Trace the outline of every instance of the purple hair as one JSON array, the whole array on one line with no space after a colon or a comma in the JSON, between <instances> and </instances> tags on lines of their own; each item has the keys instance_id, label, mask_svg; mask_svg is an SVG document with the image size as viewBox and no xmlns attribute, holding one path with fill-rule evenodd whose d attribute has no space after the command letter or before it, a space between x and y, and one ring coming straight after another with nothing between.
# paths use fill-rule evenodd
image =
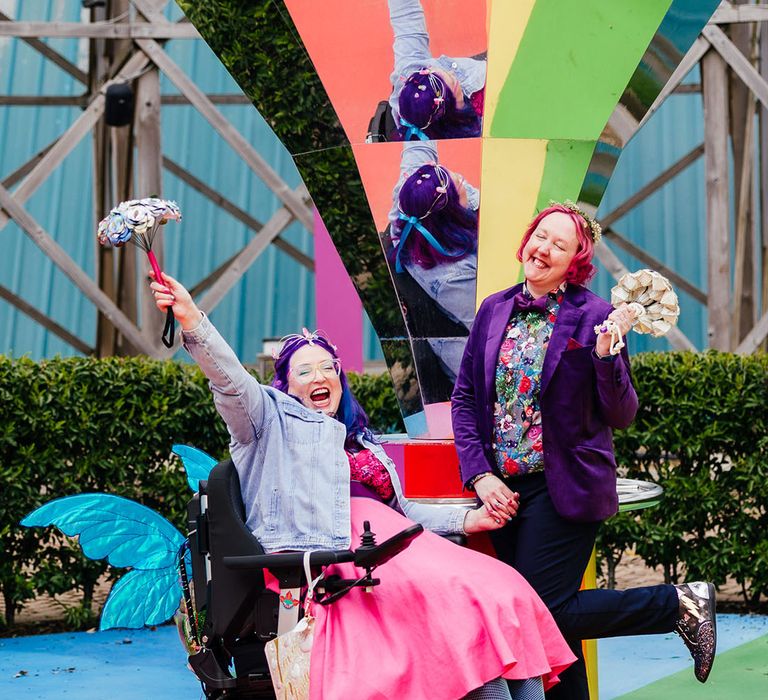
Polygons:
<instances>
[{"instance_id":1,"label":"purple hair","mask_svg":"<svg viewBox=\"0 0 768 700\"><path fill-rule=\"evenodd\" d=\"M362 436L371 441L374 437L369 425L369 419L364 410L354 396L349 386L345 372L342 367L339 377L342 391L340 403L335 418L345 425L347 434L344 446L349 449L359 449L358 437ZM291 358L296 351L305 346L310 344L310 338L300 335L295 335L286 340L274 362L275 374L271 385L281 391L288 394L288 374ZM336 349L326 337L315 332L311 337L313 345L318 345L330 353L334 359L338 359Z\"/></svg>"},{"instance_id":2,"label":"purple hair","mask_svg":"<svg viewBox=\"0 0 768 700\"><path fill-rule=\"evenodd\" d=\"M403 243L403 249L399 251L400 260L404 263L410 262L427 269L446 262L455 262L477 251L478 213L461 205L458 191L447 169L440 165L424 164L404 182L399 193L399 210L407 217L416 217L422 226L428 230L450 255L445 255L433 247L415 227ZM391 226L397 237L401 236L406 221L399 219ZM438 188L445 188L445 192L438 191Z\"/></svg>"},{"instance_id":3,"label":"purple hair","mask_svg":"<svg viewBox=\"0 0 768 700\"><path fill-rule=\"evenodd\" d=\"M427 68L410 74L399 94L398 101L399 112L402 118L422 132L428 139L467 138L481 136L481 119L469 101L465 100L465 107L459 111L456 104L456 99L452 91L441 77ZM402 140L414 140L417 136L409 136L411 129L406 125L401 125L399 130Z\"/></svg>"}]
</instances>

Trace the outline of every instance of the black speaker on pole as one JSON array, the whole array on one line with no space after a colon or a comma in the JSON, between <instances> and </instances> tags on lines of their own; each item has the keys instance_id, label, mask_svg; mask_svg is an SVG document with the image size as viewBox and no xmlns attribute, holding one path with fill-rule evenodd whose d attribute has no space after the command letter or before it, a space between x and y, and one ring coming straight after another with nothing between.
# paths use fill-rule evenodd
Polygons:
<instances>
[{"instance_id":1,"label":"black speaker on pole","mask_svg":"<svg viewBox=\"0 0 768 700\"><path fill-rule=\"evenodd\" d=\"M128 83L116 83L107 87L105 98L105 121L107 125L118 127L129 125L133 119L134 99L133 91Z\"/></svg>"}]
</instances>

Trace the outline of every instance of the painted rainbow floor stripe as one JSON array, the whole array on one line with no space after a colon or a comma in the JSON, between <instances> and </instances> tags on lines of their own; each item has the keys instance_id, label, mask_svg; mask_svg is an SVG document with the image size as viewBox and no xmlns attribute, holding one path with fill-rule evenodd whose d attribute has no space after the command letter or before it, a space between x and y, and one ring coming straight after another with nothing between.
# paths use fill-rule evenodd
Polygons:
<instances>
[{"instance_id":1,"label":"painted rainbow floor stripe","mask_svg":"<svg viewBox=\"0 0 768 700\"><path fill-rule=\"evenodd\" d=\"M199 687L193 675L185 667L185 660L175 627L167 626L154 630L66 634L0 639L0 697L51 700L69 696L84 700L133 700L140 697L158 700L192 700L200 697ZM703 686L693 679L690 657L676 635L619 638L599 641L600 700L748 700L768 698L768 616L718 616L719 653L709 681Z\"/></svg>"}]
</instances>

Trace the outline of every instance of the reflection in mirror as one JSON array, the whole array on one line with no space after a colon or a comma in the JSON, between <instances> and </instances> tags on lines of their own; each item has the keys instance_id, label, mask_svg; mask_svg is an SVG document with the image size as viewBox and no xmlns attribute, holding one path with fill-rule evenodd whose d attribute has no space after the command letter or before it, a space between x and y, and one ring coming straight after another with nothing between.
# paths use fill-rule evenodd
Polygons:
<instances>
[{"instance_id":1,"label":"reflection in mirror","mask_svg":"<svg viewBox=\"0 0 768 700\"><path fill-rule=\"evenodd\" d=\"M419 436L427 433L427 426L426 419L423 409L423 401L409 340L401 339L397 340L381 339L382 350L393 381L397 398L408 434L412 436Z\"/></svg>"},{"instance_id":2,"label":"reflection in mirror","mask_svg":"<svg viewBox=\"0 0 768 700\"><path fill-rule=\"evenodd\" d=\"M487 38L487 0L310 0L283 0L351 143L437 138L480 136L486 72Z\"/></svg>"},{"instance_id":3,"label":"reflection in mirror","mask_svg":"<svg viewBox=\"0 0 768 700\"><path fill-rule=\"evenodd\" d=\"M414 357L425 403L437 403L449 401L455 382L466 343L467 337L435 337L431 338L414 338L413 343Z\"/></svg>"},{"instance_id":4,"label":"reflection in mirror","mask_svg":"<svg viewBox=\"0 0 768 700\"><path fill-rule=\"evenodd\" d=\"M480 194L473 184L479 176L481 139L465 139L440 142L432 141L354 146L354 152L376 226L380 232L381 264L389 266L412 347L416 371L425 404L443 404L449 401L468 333L475 315L478 225ZM437 433L428 414L429 435L445 437L447 433Z\"/></svg>"},{"instance_id":5,"label":"reflection in mirror","mask_svg":"<svg viewBox=\"0 0 768 700\"><path fill-rule=\"evenodd\" d=\"M390 22L393 34L394 70L391 77L392 91L389 102L396 131L394 140L421 140L476 137L481 135L486 71L486 50L474 57L434 56L431 48L427 22L421 0L388 0ZM477 12L480 17L485 17L485 2L464 4L465 12ZM460 21L459 17L453 16L452 22Z\"/></svg>"},{"instance_id":6,"label":"reflection in mirror","mask_svg":"<svg viewBox=\"0 0 768 700\"><path fill-rule=\"evenodd\" d=\"M353 149L384 252L382 263L388 265L396 288L410 338L451 337L466 337L474 319L477 260L477 229L479 209L479 191L472 183L478 180L480 168L480 138L444 142L414 142L402 144L361 145Z\"/></svg>"},{"instance_id":7,"label":"reflection in mirror","mask_svg":"<svg viewBox=\"0 0 768 700\"><path fill-rule=\"evenodd\" d=\"M381 246L350 147L317 151L295 157L295 162L321 213L332 240L357 291L381 343L407 430L412 435L422 434L426 431L422 399L401 306L402 302L395 290L383 255ZM339 205L339 191L344 191L343 207Z\"/></svg>"},{"instance_id":8,"label":"reflection in mirror","mask_svg":"<svg viewBox=\"0 0 768 700\"><path fill-rule=\"evenodd\" d=\"M465 335L474 319L479 197L479 191L457 170L452 170L438 162L437 144L433 141L403 144L399 178L392 193L392 205L389 215L389 233L392 249L390 257L396 283L411 284L405 277L415 282L433 303L437 312L433 317L439 324L441 315L463 329L455 335ZM424 332L414 335L435 335L434 330L425 327Z\"/></svg>"}]
</instances>

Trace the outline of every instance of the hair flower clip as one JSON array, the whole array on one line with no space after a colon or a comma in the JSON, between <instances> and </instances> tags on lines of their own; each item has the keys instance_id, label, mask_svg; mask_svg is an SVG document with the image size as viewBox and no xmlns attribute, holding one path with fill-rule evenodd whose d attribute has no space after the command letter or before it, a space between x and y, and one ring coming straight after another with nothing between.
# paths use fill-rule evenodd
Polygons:
<instances>
[{"instance_id":1,"label":"hair flower clip","mask_svg":"<svg viewBox=\"0 0 768 700\"><path fill-rule=\"evenodd\" d=\"M321 338L328 346L332 348L335 354L337 351L337 346L332 343L324 332L319 329L312 331L303 326L301 333L289 334L281 338L279 348L273 348L271 353L274 360L278 360L289 345L297 341L304 341L311 346Z\"/></svg>"},{"instance_id":2,"label":"hair flower clip","mask_svg":"<svg viewBox=\"0 0 768 700\"><path fill-rule=\"evenodd\" d=\"M316 340L317 336L316 332L310 332L306 327L302 327L302 335L307 341L309 345L313 345L314 341Z\"/></svg>"}]
</instances>

